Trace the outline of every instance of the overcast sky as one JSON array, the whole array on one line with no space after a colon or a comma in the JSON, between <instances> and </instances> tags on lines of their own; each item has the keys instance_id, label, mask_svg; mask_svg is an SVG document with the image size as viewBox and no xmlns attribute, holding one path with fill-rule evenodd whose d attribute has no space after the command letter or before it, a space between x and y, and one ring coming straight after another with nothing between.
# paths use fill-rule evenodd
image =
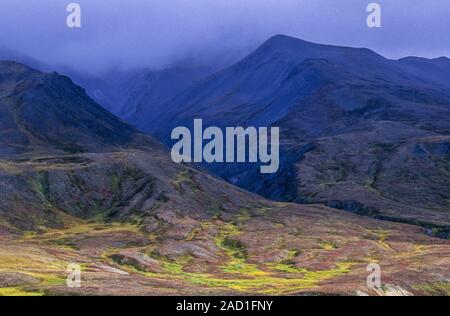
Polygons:
<instances>
[{"instance_id":1,"label":"overcast sky","mask_svg":"<svg viewBox=\"0 0 450 316\"><path fill-rule=\"evenodd\" d=\"M396 58L412 55L428 57L450 56L450 0L231 0L33 0L0 0L0 47L24 53L51 65L67 65L94 72L119 65L123 67L143 67L159 68L188 59L206 63L219 60L225 63L244 55L270 36L281 33L316 42L370 48L390 58ZM82 11L82 28L70 30L66 25L66 6L71 2L80 3ZM366 6L371 2L378 2L382 8L382 28L372 29L366 26Z\"/></svg>"}]
</instances>

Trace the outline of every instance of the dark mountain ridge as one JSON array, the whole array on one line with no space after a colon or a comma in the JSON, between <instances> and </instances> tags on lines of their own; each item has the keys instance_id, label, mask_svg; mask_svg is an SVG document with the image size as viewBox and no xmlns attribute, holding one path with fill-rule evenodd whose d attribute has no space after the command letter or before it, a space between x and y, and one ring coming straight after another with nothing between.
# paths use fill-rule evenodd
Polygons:
<instances>
[{"instance_id":1,"label":"dark mountain ridge","mask_svg":"<svg viewBox=\"0 0 450 316\"><path fill-rule=\"evenodd\" d=\"M202 118L205 126L280 126L282 149L280 172L276 175L265 176L258 174L258 166L213 164L205 166L229 182L272 199L343 206L360 203L360 208L373 210L391 219L450 225L449 186L450 88L449 61L446 57L436 59L410 58L390 60L368 49L331 46L313 43L277 34L243 60L206 78L154 110L156 114L138 127L169 143L170 130L177 126L192 126L193 119Z\"/></svg>"},{"instance_id":2,"label":"dark mountain ridge","mask_svg":"<svg viewBox=\"0 0 450 316\"><path fill-rule=\"evenodd\" d=\"M135 148L152 147L160 147L155 140L138 132L132 127L108 112L87 96L84 89L76 85L67 77L54 73L44 73L14 62L2 61L0 65L0 128L2 135L0 142L0 155L23 154L36 152L47 153L56 152L65 153L108 151L122 147Z\"/></svg>"},{"instance_id":3,"label":"dark mountain ridge","mask_svg":"<svg viewBox=\"0 0 450 316\"><path fill-rule=\"evenodd\" d=\"M137 131L100 107L78 86L66 77L53 73L46 74L16 63L4 62L0 64L0 132L7 136L0 139L0 295L255 295L297 295L318 294L399 295L448 293L450 241L425 236L423 228L372 219L320 205L304 205L272 202L233 186L195 167L172 162L167 152L159 143ZM300 152L295 147L291 155L285 155L284 172L268 183L273 187L285 180L294 201L297 197L296 180L290 171L296 170L299 157L314 154L312 162L330 163L348 160L340 149L328 154L328 138L314 140ZM398 148L416 153L423 163L429 163L429 154L446 156L447 149L434 134L428 131L429 139L420 146ZM365 284L368 262L384 262L383 278L396 284L383 284L382 289L368 290ZM82 265L82 288L67 287L67 269L75 263ZM341 142L348 149L361 148L359 133L352 138L333 139L332 143ZM329 206L359 211L359 204L335 202ZM379 124L370 129L375 136L381 131L396 128L385 122L384 129ZM319 176L332 174L337 169L324 164ZM374 172L377 180L369 184L376 188L383 175L378 166ZM324 184L312 177L304 179L319 187ZM389 170L395 169L397 161L388 158ZM410 136L411 132L399 126L399 134ZM379 154L386 153L386 147L381 147ZM261 185L261 178L257 178L254 185ZM354 188L351 196L357 199ZM334 154L339 159L329 160Z\"/></svg>"},{"instance_id":4,"label":"dark mountain ridge","mask_svg":"<svg viewBox=\"0 0 450 316\"><path fill-rule=\"evenodd\" d=\"M150 124L145 130L163 135L166 125L175 120L176 124L183 123L183 118L201 114L204 119L222 125L244 123L266 126L291 115L299 105L302 109L316 107L309 98L316 98L319 91L323 91L322 96L339 107L339 110L350 111L360 109L373 98L383 98L385 93L402 98L412 89L416 93L408 98L419 101L423 98L434 103L448 104L449 83L439 76L421 79L421 73L415 73L413 67L402 67L402 61L389 60L367 49L359 49L316 44L285 36L279 35L273 37L260 46L257 50L238 63L206 79L184 93L177 96L162 108L163 115L159 124ZM436 89L436 83L445 84L448 90ZM326 89L333 90L333 94L328 93Z\"/></svg>"},{"instance_id":5,"label":"dark mountain ridge","mask_svg":"<svg viewBox=\"0 0 450 316\"><path fill-rule=\"evenodd\" d=\"M62 227L69 216L85 219L96 217L106 220L126 220L137 217L143 222L155 221L155 214L181 210L201 217L220 210L234 212L241 205L255 205L265 202L257 197L232 186L192 167L173 163L165 147L155 139L139 132L94 102L86 93L84 89L74 84L70 78L54 73L44 73L21 64L9 61L0 61L0 160L0 234L4 230L20 233L26 230L41 230L51 227Z\"/></svg>"}]
</instances>

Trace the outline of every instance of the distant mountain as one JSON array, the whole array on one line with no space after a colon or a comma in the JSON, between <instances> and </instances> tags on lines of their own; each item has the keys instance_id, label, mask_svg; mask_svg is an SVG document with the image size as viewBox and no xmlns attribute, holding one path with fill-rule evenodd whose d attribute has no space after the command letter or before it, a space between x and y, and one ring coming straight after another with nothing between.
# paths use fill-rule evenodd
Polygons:
<instances>
[{"instance_id":1,"label":"distant mountain","mask_svg":"<svg viewBox=\"0 0 450 316\"><path fill-rule=\"evenodd\" d=\"M441 86L447 89L449 88L449 79L450 63L450 59L446 57L441 57L433 59L429 59L416 57L406 57L398 60L398 64L402 66L405 71L414 76L416 80L420 81L425 84L430 83L436 85L437 87Z\"/></svg>"},{"instance_id":2,"label":"distant mountain","mask_svg":"<svg viewBox=\"0 0 450 316\"><path fill-rule=\"evenodd\" d=\"M154 126L153 131L160 134L166 131L165 126L175 119L177 124L200 114L202 118L218 124L240 124L267 125L292 116L292 112L319 111L319 107L324 109L324 101L331 104L325 106L326 112L331 112L328 107L333 106L336 110L346 112L364 108L369 100L385 97L403 98L409 93L408 88L415 90L409 99L422 97L433 103L448 103L448 91L444 91L435 86L437 82L448 85L440 75L444 73L435 69L435 62L427 78L421 79L422 74L416 71L417 68L406 61L395 61L389 60L369 50L316 44L285 36L279 35L271 38L250 55L238 63L212 76L180 95L165 106L165 115L160 119L161 123ZM320 127L311 125L307 133L318 134ZM436 77L435 81L429 81L429 77ZM312 100L322 96L325 100ZM323 120L326 113L316 119ZM321 101L319 105L312 102Z\"/></svg>"},{"instance_id":3,"label":"distant mountain","mask_svg":"<svg viewBox=\"0 0 450 316\"><path fill-rule=\"evenodd\" d=\"M259 295L354 294L387 295L433 294L445 291L449 277L450 242L426 236L423 229L409 225L384 222L317 205L303 205L272 202L238 188L193 166L174 163L160 143L138 132L101 107L67 77L52 73L44 73L14 62L0 62L0 295L212 295ZM389 262L389 269L383 272L383 278L396 282L371 291L364 284L368 262ZM426 165L429 153L446 155L446 147L441 146L438 139L432 137L427 144L413 149ZM82 288L67 287L67 267L74 262L83 266ZM328 151L314 151L314 161L331 163ZM327 166L320 174L324 176L335 173L336 168ZM361 148L357 142L345 136L350 152L353 146ZM377 182L388 181L378 171ZM399 161L388 159L386 163L395 167ZM444 233L435 226L431 232L435 235ZM284 173L286 180L293 179L289 173ZM280 180L275 179L271 184L274 188ZM333 206L350 207L357 203ZM421 180L416 174L410 181ZM314 185L324 186L312 178ZM389 151L380 147L381 154Z\"/></svg>"},{"instance_id":4,"label":"distant mountain","mask_svg":"<svg viewBox=\"0 0 450 316\"><path fill-rule=\"evenodd\" d=\"M4 224L13 231L34 230L41 227L62 225L67 215L83 218L98 217L108 219L129 219L131 215L146 218L150 211L182 209L186 212L193 212L203 216L211 211L237 209L240 203L251 205L258 204L260 199L193 168L173 163L167 151L160 142L139 132L104 109L87 96L84 89L76 85L67 77L54 73L44 73L19 63L7 61L0 61L0 188L0 235Z\"/></svg>"},{"instance_id":5,"label":"distant mountain","mask_svg":"<svg viewBox=\"0 0 450 316\"><path fill-rule=\"evenodd\" d=\"M399 221L450 224L450 168L450 93L449 60L445 57L431 60L422 58L407 58L399 60L389 60L368 49L332 46L312 43L286 36L279 35L271 38L243 60L211 76L183 92L162 106L157 119L149 121L147 130L167 142L171 129L176 126L190 126L194 118L202 118L205 125L232 126L280 126L283 151L281 169L276 176L260 176L257 167L221 164L207 167L225 179L244 188L273 199L313 203L323 203L352 211Z\"/></svg>"},{"instance_id":6,"label":"distant mountain","mask_svg":"<svg viewBox=\"0 0 450 316\"><path fill-rule=\"evenodd\" d=\"M84 87L88 95L112 113L132 124L139 129L143 131L149 130L148 123L159 117L162 106L178 94L205 77L213 71L208 68L193 66L174 66L168 68L157 70L144 69L142 70L112 70L95 75L79 72L73 69L61 69L61 72L68 75L78 84Z\"/></svg>"},{"instance_id":7,"label":"distant mountain","mask_svg":"<svg viewBox=\"0 0 450 316\"><path fill-rule=\"evenodd\" d=\"M117 115L132 123L143 130L148 130L147 123L157 119L161 106L169 101L175 96L189 87L201 79L207 76L209 70L201 68L186 68L176 67L155 71L145 70L132 77L124 88L125 90L121 92L126 96L119 105Z\"/></svg>"},{"instance_id":8,"label":"distant mountain","mask_svg":"<svg viewBox=\"0 0 450 316\"><path fill-rule=\"evenodd\" d=\"M14 62L0 62L0 155L61 152L62 153L93 152L106 151L123 147L136 148L153 145L158 143L149 137L139 133L133 128L108 112L87 96L84 89L76 85L67 77L54 73L44 73Z\"/></svg>"}]
</instances>

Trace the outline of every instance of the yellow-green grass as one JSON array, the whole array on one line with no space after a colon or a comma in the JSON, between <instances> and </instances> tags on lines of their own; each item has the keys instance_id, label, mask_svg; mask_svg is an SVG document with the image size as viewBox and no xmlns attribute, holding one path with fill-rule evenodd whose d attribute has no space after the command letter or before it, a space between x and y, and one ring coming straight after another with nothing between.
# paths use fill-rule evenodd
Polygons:
<instances>
[{"instance_id":1,"label":"yellow-green grass","mask_svg":"<svg viewBox=\"0 0 450 316\"><path fill-rule=\"evenodd\" d=\"M432 283L419 285L415 286L415 289L420 291L423 292L428 295L439 296L450 296L450 282L438 282L436 283Z\"/></svg>"},{"instance_id":2,"label":"yellow-green grass","mask_svg":"<svg viewBox=\"0 0 450 316\"><path fill-rule=\"evenodd\" d=\"M44 294L43 292L37 291L32 291L32 292L24 290L19 287L9 287L7 288L0 288L0 296L43 296Z\"/></svg>"},{"instance_id":3,"label":"yellow-green grass","mask_svg":"<svg viewBox=\"0 0 450 316\"><path fill-rule=\"evenodd\" d=\"M327 270L312 271L285 263L289 260L267 264L254 264L247 261L246 247L239 240L242 224L239 220L232 223L217 223L219 230L214 239L218 255L224 259L221 264L202 273L196 272L188 272L187 268L193 264L193 257L185 256L172 261L165 258L156 258L160 263L164 271L160 273L155 273L139 271L128 266L124 267L129 272L143 274L151 278L163 280L176 280L208 288L221 288L241 293L269 295L287 295L314 288L324 281L349 273L354 263L350 262L336 262L335 267ZM34 277L40 280L39 286L45 287L65 284L64 273L67 262L61 261L31 252L26 256L19 256L10 251L9 255L0 257L0 270L10 270L11 268ZM109 233L126 232L135 232L140 233L139 226L121 223L104 224L83 222L64 229L48 229L43 233L39 234L31 233L23 237L23 241L53 241L68 238L82 234L92 235ZM3 294L18 295L29 293L42 296L42 292L28 292L19 288L3 289ZM211 225L208 221L201 223L200 229L193 231L189 239L195 239ZM110 250L102 256L104 260L109 262L110 256L116 250ZM296 256L297 250L289 250L288 258L292 259Z\"/></svg>"},{"instance_id":4,"label":"yellow-green grass","mask_svg":"<svg viewBox=\"0 0 450 316\"><path fill-rule=\"evenodd\" d=\"M322 249L329 251L336 249L338 247L335 244L335 243L328 241L322 241L324 242L320 242L319 244Z\"/></svg>"},{"instance_id":5,"label":"yellow-green grass","mask_svg":"<svg viewBox=\"0 0 450 316\"><path fill-rule=\"evenodd\" d=\"M227 257L226 262L220 266L220 272L203 273L187 272L185 268L191 264L189 258L184 257L174 261L160 261L165 272L161 273L138 272L152 278L182 279L187 282L192 284L216 288L223 288L243 293L273 295L293 294L300 291L313 288L326 280L337 277L350 272L354 263L348 262L337 262L335 268L326 270L310 271L306 269L294 267L283 263L279 263L260 265L247 263L246 258L241 254L242 249L236 249L225 242L240 234L238 226L229 223L221 226L221 229L215 239L215 243L221 254ZM293 256L296 251L291 251Z\"/></svg>"},{"instance_id":6,"label":"yellow-green grass","mask_svg":"<svg viewBox=\"0 0 450 316\"><path fill-rule=\"evenodd\" d=\"M110 234L124 232L131 232L140 233L139 227L137 225L133 224L117 222L109 223L108 224L102 223L79 222L69 227L63 228L48 228L45 232L38 234L35 232L28 232L23 235L23 240L28 241L32 239L39 241L54 241L67 238L73 237L78 235L85 234L89 236L93 236L101 234Z\"/></svg>"},{"instance_id":7,"label":"yellow-green grass","mask_svg":"<svg viewBox=\"0 0 450 316\"><path fill-rule=\"evenodd\" d=\"M337 263L337 267L334 269L315 271L309 271L305 269L291 269L283 271L291 274L276 275L274 271L287 266L281 265L273 266L273 272L268 272L260 270L254 265L248 265L244 264L239 273L236 270L234 273L217 276L209 273L197 273L185 272L182 264L170 262L162 264L165 271L163 274L147 273L142 273L153 278L180 278L190 283L209 287L220 288L226 288L240 292L247 293L273 295L286 295L313 288L318 285L323 281L340 276L351 271L350 269L353 263L345 262Z\"/></svg>"}]
</instances>

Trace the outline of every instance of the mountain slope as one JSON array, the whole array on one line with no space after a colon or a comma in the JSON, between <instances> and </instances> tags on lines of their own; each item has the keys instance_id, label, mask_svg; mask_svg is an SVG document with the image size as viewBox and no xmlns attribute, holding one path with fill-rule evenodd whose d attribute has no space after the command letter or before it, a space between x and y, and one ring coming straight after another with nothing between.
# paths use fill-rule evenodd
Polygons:
<instances>
[{"instance_id":1,"label":"mountain slope","mask_svg":"<svg viewBox=\"0 0 450 316\"><path fill-rule=\"evenodd\" d=\"M61 69L60 72L68 75L78 84L82 86L86 89L87 94L109 111L143 131L148 130L152 126L148 126L148 122L158 118L162 106L175 96L212 72L209 68L191 65L184 65L174 66L160 70L141 69L137 70L121 70L115 69L109 71L94 75L77 71L69 68Z\"/></svg>"},{"instance_id":2,"label":"mountain slope","mask_svg":"<svg viewBox=\"0 0 450 316\"><path fill-rule=\"evenodd\" d=\"M145 124L158 118L158 113L161 105L167 103L172 98L184 90L191 86L197 81L206 76L209 72L205 69L195 68L170 68L159 71L144 71L133 77L123 93L128 97L122 101L117 114L124 119L132 123L139 128L144 131L148 128Z\"/></svg>"},{"instance_id":3,"label":"mountain slope","mask_svg":"<svg viewBox=\"0 0 450 316\"><path fill-rule=\"evenodd\" d=\"M209 77L176 97L163 106L157 120L148 123L151 132L166 142L174 126L192 126L193 118L203 118L204 125L229 126L279 126L281 130L282 155L280 171L275 175L259 175L258 166L218 165L206 165L210 170L232 183L270 198L279 200L325 204L393 220L432 225L443 225L447 231L450 223L449 167L450 115L450 79L446 70L450 62L445 58L431 60L415 58L389 60L367 49L340 47L310 43L294 38L279 35L268 40L254 52L238 63Z\"/></svg>"},{"instance_id":4,"label":"mountain slope","mask_svg":"<svg viewBox=\"0 0 450 316\"><path fill-rule=\"evenodd\" d=\"M0 155L23 154L35 152L47 153L54 152L66 153L106 151L123 146L133 148L152 145L158 148L157 142L150 138L139 133L130 126L121 121L98 105L88 97L83 89L73 84L69 78L53 73L43 73L14 62L0 62L0 125L2 136L0 142Z\"/></svg>"},{"instance_id":5,"label":"mountain slope","mask_svg":"<svg viewBox=\"0 0 450 316\"><path fill-rule=\"evenodd\" d=\"M338 294L356 295L359 291L372 295L448 293L450 246L448 241L429 237L418 227L369 219L326 207L271 202L246 192L191 166L173 163L166 152L152 139L139 133L102 109L66 77L41 73L16 63L0 63L1 132L10 137L3 141L0 165L0 295L164 295L251 294L255 295ZM383 262L383 277L388 281L381 290L366 289L367 266L369 262ZM68 265L74 263L82 265L82 288L68 288L66 282ZM84 151L75 153L59 146L69 141Z\"/></svg>"},{"instance_id":6,"label":"mountain slope","mask_svg":"<svg viewBox=\"0 0 450 316\"><path fill-rule=\"evenodd\" d=\"M0 181L2 189L0 193L2 219L13 231L64 224L64 214L82 218L97 216L113 219L136 216L145 217L146 212L161 207L177 209L182 207L186 212L195 211L205 212L219 210L224 200L230 201L236 198L235 206L239 204L239 196L243 195L250 202L255 198L190 167L173 163L163 146L152 138L140 133L105 110L89 98L81 87L75 85L69 78L53 73L43 73L23 65L12 62L0 62L0 132L2 136L0 143ZM192 179L198 176L204 182L219 182L217 186L206 187L206 192L200 191L201 185ZM216 199L217 203L210 200Z\"/></svg>"},{"instance_id":7,"label":"mountain slope","mask_svg":"<svg viewBox=\"0 0 450 316\"><path fill-rule=\"evenodd\" d=\"M238 63L216 74L180 95L165 106L166 116L154 127L153 132L164 133L165 125L176 119L178 124L196 115L201 115L204 119L221 125L245 123L257 125L268 125L278 121L298 110L316 111L316 116L321 114L320 120L329 119L333 111L348 112L358 110L364 111L367 103L374 102L383 98L395 98L399 101L427 101L439 104L448 105L449 90L433 89L433 82L419 81L411 74L415 71L410 67L401 68L403 62L391 61L367 49L359 49L316 44L280 35L269 39L254 52ZM412 89L413 95L408 96L408 89ZM317 133L317 128L309 132Z\"/></svg>"}]
</instances>

